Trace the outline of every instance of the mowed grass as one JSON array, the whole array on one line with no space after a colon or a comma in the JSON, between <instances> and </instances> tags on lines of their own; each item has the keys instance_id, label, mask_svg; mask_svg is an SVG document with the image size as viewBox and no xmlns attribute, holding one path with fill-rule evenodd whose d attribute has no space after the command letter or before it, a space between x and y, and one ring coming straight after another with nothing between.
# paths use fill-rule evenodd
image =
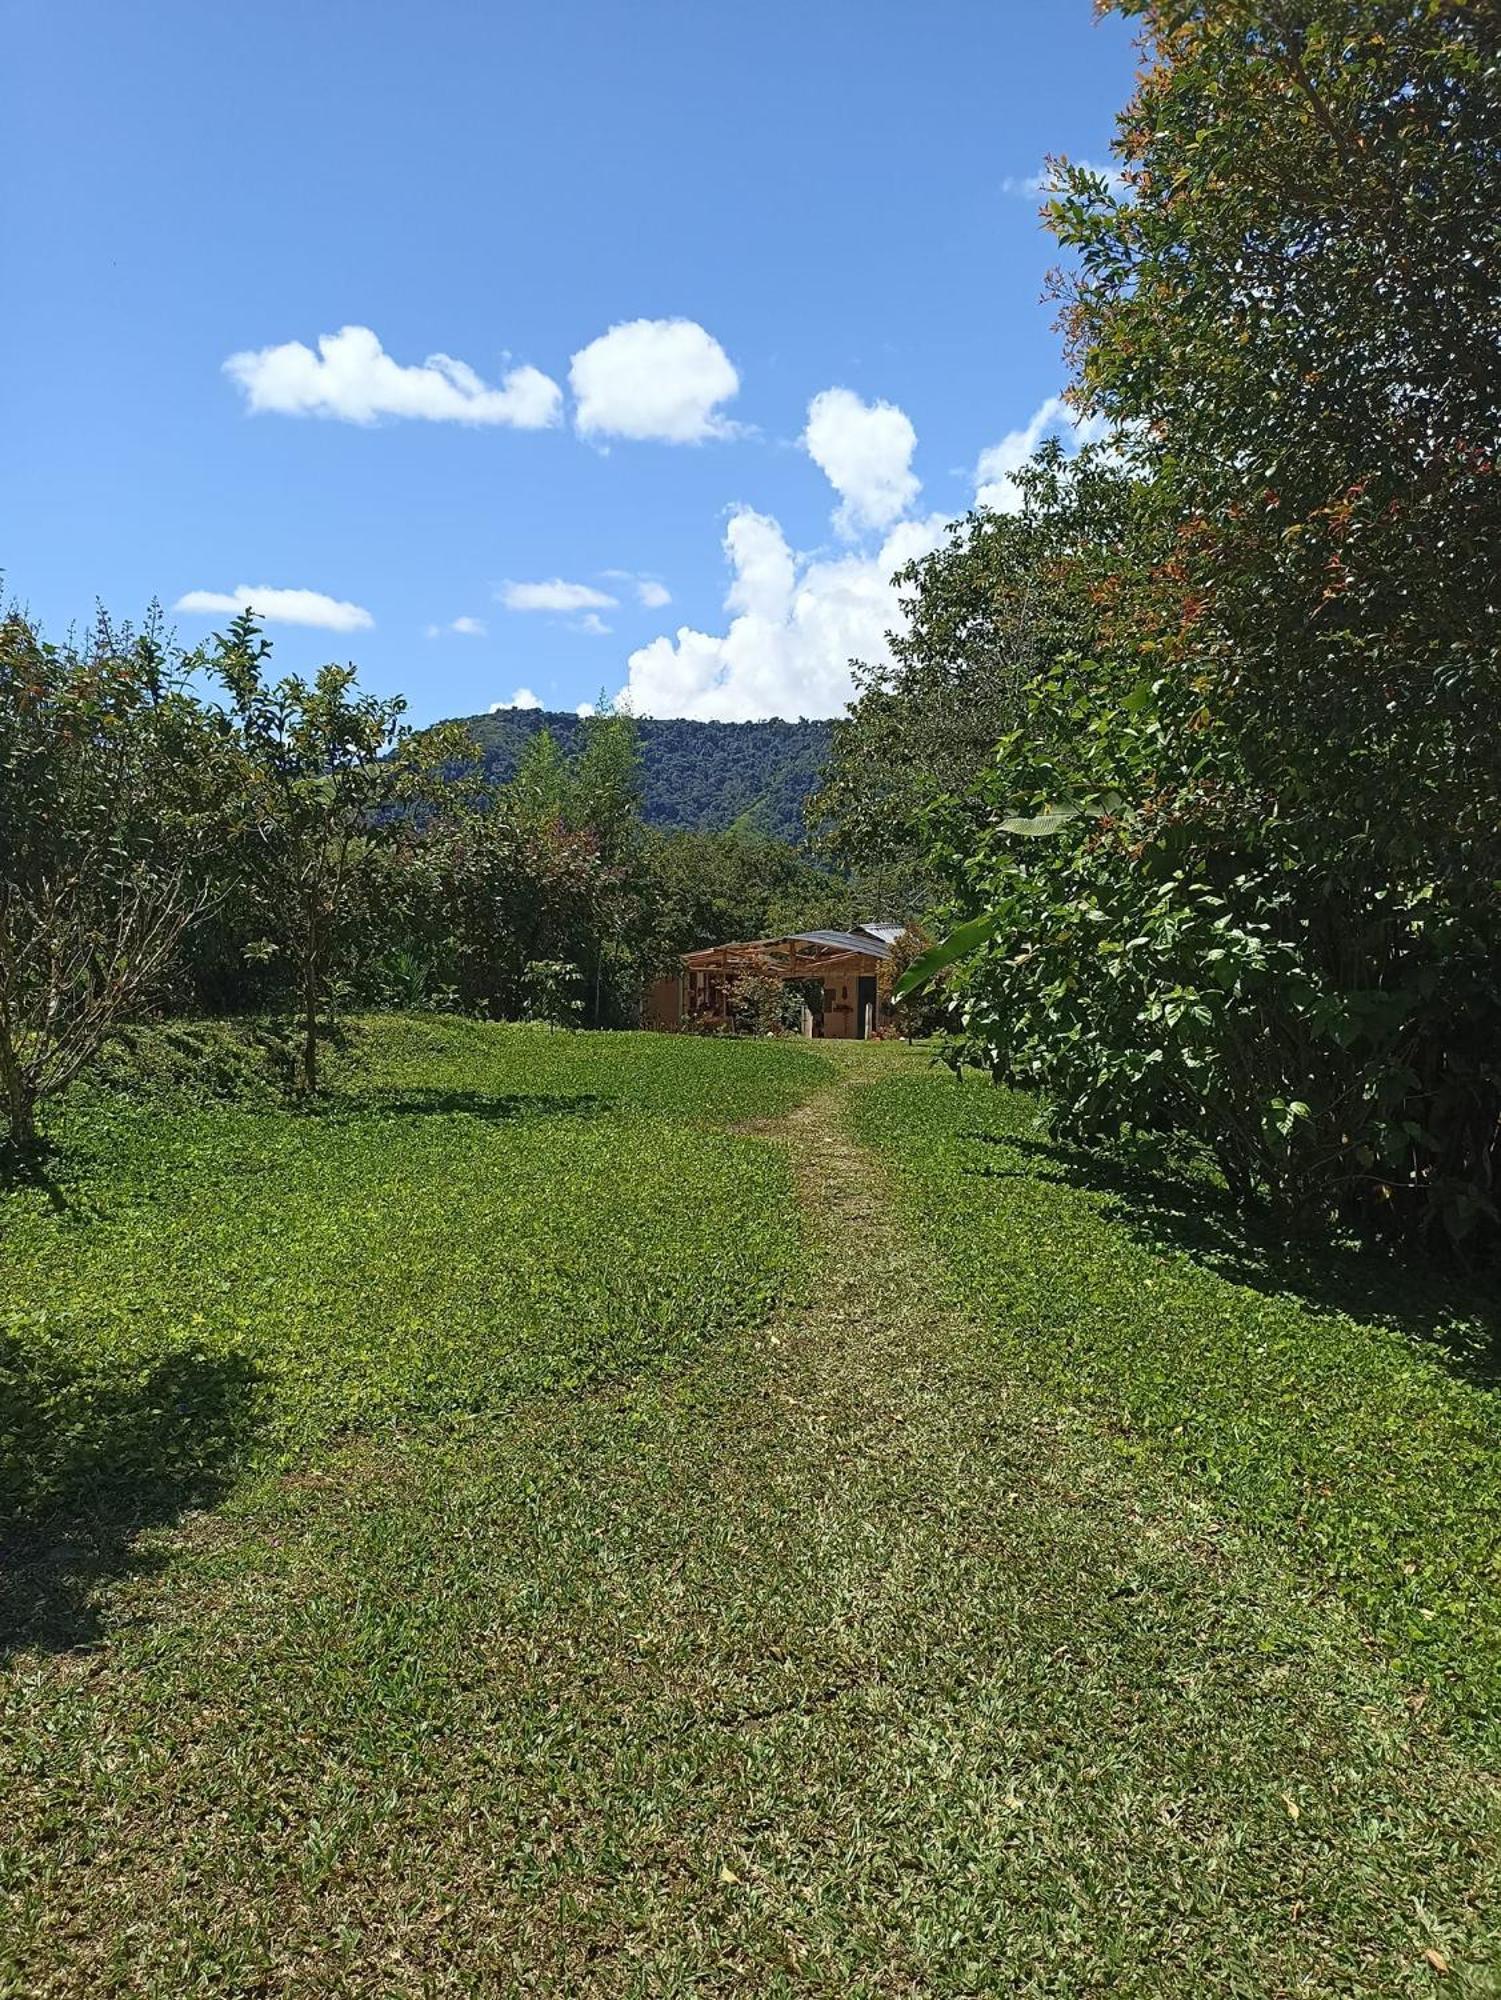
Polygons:
<instances>
[{"instance_id":1,"label":"mowed grass","mask_svg":"<svg viewBox=\"0 0 1501 2000\"><path fill-rule=\"evenodd\" d=\"M996 1366L1021 1371L1099 1416L1124 1454L1164 1461L1196 1482L1218 1508L1272 1536L1310 1581L1336 1587L1402 1675L1441 1694L1451 1713L1501 1742L1501 1388L1495 1385L1496 1287L1466 1282L1413 1258L1263 1239L1245 1230L1209 1180L1076 1153L1046 1142L1034 1100L935 1072L890 1077L857 1096L856 1130L890 1160L909 1220L937 1249L953 1296L993 1335Z\"/></svg>"},{"instance_id":2,"label":"mowed grass","mask_svg":"<svg viewBox=\"0 0 1501 2000\"><path fill-rule=\"evenodd\" d=\"M0 1189L0 1516L38 1525L52 1512L164 1503L216 1490L250 1454L296 1454L335 1436L418 1422L459 1423L528 1395L570 1390L682 1359L708 1338L764 1317L797 1263L787 1162L775 1148L726 1126L784 1111L826 1073L813 1052L634 1035L574 1036L450 1020L386 1018L354 1024L330 1064L335 1088L320 1111L289 1113L253 1049L227 1030L163 1030L111 1065L123 1087L80 1090L59 1120L55 1184Z\"/></svg>"},{"instance_id":3,"label":"mowed grass","mask_svg":"<svg viewBox=\"0 0 1501 2000\"><path fill-rule=\"evenodd\" d=\"M673 1049L660 1063L726 1064L720 1105L789 1101L810 1073L841 1078L790 1112L783 1158L796 1190L781 1219L806 1269L764 1326L747 1322L573 1394L523 1394L463 1417L374 1426L259 1469L216 1506L158 1526L109 1590L90 1646L23 1651L0 1680L0 1996L543 1995L1082 1996L1494 1995L1495 1790L1323 1587L1153 1456L1124 1457L1109 1432L943 1296L942 1264L893 1211L878 1167L851 1144L844 1109L904 1051L836 1051L833 1071L786 1073L777 1050Z\"/></svg>"}]
</instances>

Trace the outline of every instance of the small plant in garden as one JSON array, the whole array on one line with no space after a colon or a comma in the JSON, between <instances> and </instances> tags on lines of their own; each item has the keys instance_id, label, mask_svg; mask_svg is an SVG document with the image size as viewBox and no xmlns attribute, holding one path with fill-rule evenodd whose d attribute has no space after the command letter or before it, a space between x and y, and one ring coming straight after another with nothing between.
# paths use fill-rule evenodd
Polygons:
<instances>
[{"instance_id":1,"label":"small plant in garden","mask_svg":"<svg viewBox=\"0 0 1501 2000\"><path fill-rule=\"evenodd\" d=\"M527 1021L556 1028L578 1028L583 1020L583 983L580 968L566 961L552 960L532 960L525 966L522 985L523 1018Z\"/></svg>"}]
</instances>

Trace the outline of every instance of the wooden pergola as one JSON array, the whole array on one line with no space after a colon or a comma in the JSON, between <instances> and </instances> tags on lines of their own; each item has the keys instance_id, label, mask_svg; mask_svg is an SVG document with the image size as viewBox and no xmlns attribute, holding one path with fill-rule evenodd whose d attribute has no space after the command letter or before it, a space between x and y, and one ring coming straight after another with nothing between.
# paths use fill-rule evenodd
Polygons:
<instances>
[{"instance_id":1,"label":"wooden pergola","mask_svg":"<svg viewBox=\"0 0 1501 2000\"><path fill-rule=\"evenodd\" d=\"M804 1024L807 1034L860 1039L875 1031L882 1018L878 969L890 956L890 943L881 935L863 929L849 932L820 931L720 944L684 954L680 1014L689 1021L724 1018L726 987L737 975L780 978L786 984L805 984L811 991Z\"/></svg>"}]
</instances>

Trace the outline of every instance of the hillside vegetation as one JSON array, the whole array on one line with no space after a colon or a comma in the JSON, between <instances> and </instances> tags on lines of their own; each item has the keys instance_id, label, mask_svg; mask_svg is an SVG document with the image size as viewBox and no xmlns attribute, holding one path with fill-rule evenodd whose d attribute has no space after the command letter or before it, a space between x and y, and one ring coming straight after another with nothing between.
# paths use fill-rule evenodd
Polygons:
<instances>
[{"instance_id":1,"label":"hillside vegetation","mask_svg":"<svg viewBox=\"0 0 1501 2000\"><path fill-rule=\"evenodd\" d=\"M732 723L642 717L635 725L641 748L642 809L648 825L675 830L722 830L742 821L752 830L797 844L807 836L804 807L819 781L828 755L832 724L822 720L780 720ZM585 722L572 713L507 709L463 719L461 726L481 746L487 778L504 784L514 777L529 740L546 728L567 756L576 755L584 743Z\"/></svg>"}]
</instances>

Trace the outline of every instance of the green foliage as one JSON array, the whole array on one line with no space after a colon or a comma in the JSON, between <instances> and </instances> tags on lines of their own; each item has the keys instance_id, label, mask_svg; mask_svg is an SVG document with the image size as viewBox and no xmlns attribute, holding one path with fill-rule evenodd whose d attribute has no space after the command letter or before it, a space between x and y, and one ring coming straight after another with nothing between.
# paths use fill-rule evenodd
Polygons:
<instances>
[{"instance_id":1,"label":"green foliage","mask_svg":"<svg viewBox=\"0 0 1501 2000\"><path fill-rule=\"evenodd\" d=\"M647 825L664 830L714 831L740 824L764 836L796 844L805 837L804 808L829 752L830 724L820 720L717 723L668 718L640 718L632 725L640 745L643 812ZM589 740L590 721L567 713L504 710L463 719L461 727L481 745L486 779L504 784L512 781L537 734L546 732L565 759L575 756Z\"/></svg>"},{"instance_id":2,"label":"green foliage","mask_svg":"<svg viewBox=\"0 0 1501 2000\"><path fill-rule=\"evenodd\" d=\"M1394 0L1309 0L1295 8L1141 3L1153 56L1120 129L1127 189L1062 166L1051 220L1078 263L1061 284L1083 400L1110 423L1132 472L1121 563L1100 570L1098 527L1080 500L1093 470L1037 476L1032 499L1052 521L1053 545L1089 582L1090 619L1054 636L1029 672L982 795L989 823L977 839L972 801L937 821L935 864L955 886L958 917L988 916L995 938L973 962L960 1006L964 1050L991 1070L1046 1086L1062 1132L1100 1139L1123 1128L1186 1133L1210 1147L1237 1193L1264 1196L1306 1225L1337 1213L1389 1232L1494 1237L1501 1121L1501 822L1501 602L1492 584L1501 516L1501 220L1492 194L1501 123L1495 48L1477 11Z\"/></svg>"},{"instance_id":3,"label":"green foliage","mask_svg":"<svg viewBox=\"0 0 1501 2000\"><path fill-rule=\"evenodd\" d=\"M296 1063L296 1039L290 1023L271 1019L253 1022L221 1020L166 1021L153 1026L127 1025L114 1036L87 1073L87 1080L97 1091L135 1100L158 1111L202 1109L221 1103L270 1110L286 1100L292 1089Z\"/></svg>"},{"instance_id":4,"label":"green foliage","mask_svg":"<svg viewBox=\"0 0 1501 2000\"><path fill-rule=\"evenodd\" d=\"M141 631L112 627L101 614L83 646L48 644L25 618L13 610L0 618L0 1115L16 1148L34 1145L36 1105L67 1088L118 1024L145 1003L160 983L183 936L211 902L209 864L234 805L228 798L221 729L186 690L186 663L167 646L153 617Z\"/></svg>"},{"instance_id":5,"label":"green foliage","mask_svg":"<svg viewBox=\"0 0 1501 2000\"><path fill-rule=\"evenodd\" d=\"M558 960L531 960L524 967L522 986L522 1011L524 1020L561 1029L581 1026L583 1015L582 975L577 965Z\"/></svg>"},{"instance_id":6,"label":"green foliage","mask_svg":"<svg viewBox=\"0 0 1501 2000\"><path fill-rule=\"evenodd\" d=\"M570 830L558 817L531 818L523 802L509 799L448 817L402 855L399 867L388 876L385 915L395 946L410 950L464 1011L502 1019L521 1019L527 1009L527 967L537 961L592 966L601 955L601 941L628 885L604 864L591 832ZM630 995L610 987L610 1011L628 1006Z\"/></svg>"},{"instance_id":7,"label":"green foliage","mask_svg":"<svg viewBox=\"0 0 1501 2000\"><path fill-rule=\"evenodd\" d=\"M1100 1410L1118 1431L1122 1452L1161 1457L1206 1487L1216 1508L1274 1536L1296 1560L1339 1589L1409 1677L1431 1682L1472 1718L1501 1723L1501 1410L1495 1400L1498 1324L1487 1288L1461 1289L1437 1271L1347 1248L1263 1248L1241 1232L1209 1178L1180 1177L1131 1156L1085 1157L1044 1142L1034 1099L929 1075L881 1082L857 1097L857 1131L889 1152L915 1225L938 1247L960 1299L997 1338L999 1359Z\"/></svg>"},{"instance_id":8,"label":"green foliage","mask_svg":"<svg viewBox=\"0 0 1501 2000\"><path fill-rule=\"evenodd\" d=\"M352 947L350 937L376 849L399 839L411 840L452 793L454 770L474 754L462 731L450 726L415 737L400 724L406 701L358 693L354 666L325 665L311 684L294 675L272 685L265 676L271 650L249 608L212 645L209 667L226 692L239 767L240 807L250 829L241 849L249 891L265 931L251 949L263 957L281 953L295 969L295 984L304 1022L299 1079L308 1094L318 1089L318 1020L330 1000L333 973Z\"/></svg>"},{"instance_id":9,"label":"green foliage","mask_svg":"<svg viewBox=\"0 0 1501 2000\"><path fill-rule=\"evenodd\" d=\"M52 1197L26 1182L0 1192L0 1341L27 1393L0 1399L6 1509L35 1512L72 1462L92 1398L115 1408L135 1385L185 1368L235 1373L237 1410L263 1450L296 1451L340 1433L426 1419L448 1423L530 1394L572 1389L685 1357L718 1332L760 1318L787 1281L797 1255L785 1158L763 1141L724 1134L721 1124L785 1109L825 1074L819 1057L798 1045L767 1050L640 1035L553 1037L449 1019L380 1017L351 1027L320 1116L291 1116L272 1101L264 1037L246 1036L240 1060L225 1027L163 1030L137 1040L130 1095L117 1089L118 1068L71 1100L66 1176ZM101 1495L161 1470L129 1459L128 1437L95 1473ZM223 1437L216 1426L203 1441L205 1478L217 1463ZM203 1076L199 1047L219 1063L219 1079ZM191 1439L173 1436L178 1475Z\"/></svg>"},{"instance_id":10,"label":"green foliage","mask_svg":"<svg viewBox=\"0 0 1501 2000\"><path fill-rule=\"evenodd\" d=\"M1059 446L1051 442L1021 482L1029 503L1017 514L982 513L953 524L944 545L898 574L905 622L891 634L891 665L857 668L857 694L846 716L834 724L830 760L813 805L830 851L859 866L878 859L911 863L927 850L935 807L957 839L960 822L985 818L974 793L992 767L996 739L1020 720L1038 664L1058 654L1090 651L1106 611L1100 593L1122 566L1137 559L1151 524L1137 519L1128 486L1117 467L1089 458L1067 476L1068 507L1057 504L1066 483Z\"/></svg>"}]
</instances>

